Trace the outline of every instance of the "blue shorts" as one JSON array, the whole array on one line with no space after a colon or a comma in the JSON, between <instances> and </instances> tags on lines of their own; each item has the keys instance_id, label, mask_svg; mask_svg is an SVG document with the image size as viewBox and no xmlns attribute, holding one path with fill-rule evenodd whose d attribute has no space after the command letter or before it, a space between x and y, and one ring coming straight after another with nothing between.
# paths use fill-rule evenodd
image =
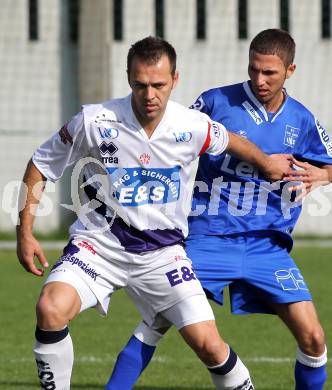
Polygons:
<instances>
[{"instance_id":1,"label":"blue shorts","mask_svg":"<svg viewBox=\"0 0 332 390\"><path fill-rule=\"evenodd\" d=\"M231 236L190 235L186 242L186 249L188 256L193 262L194 269L208 297L218 303L223 305L223 289L229 285L229 289L232 313L238 314L259 313L274 313L267 303L287 303L312 300L309 290L297 266L284 247L278 244L278 238L241 235Z\"/></svg>"}]
</instances>

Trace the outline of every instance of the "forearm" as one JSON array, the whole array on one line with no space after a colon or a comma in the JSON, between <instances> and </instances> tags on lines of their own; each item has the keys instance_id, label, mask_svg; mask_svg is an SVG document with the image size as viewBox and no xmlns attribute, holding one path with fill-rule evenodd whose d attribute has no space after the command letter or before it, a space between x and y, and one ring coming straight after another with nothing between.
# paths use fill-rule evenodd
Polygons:
<instances>
[{"instance_id":1,"label":"forearm","mask_svg":"<svg viewBox=\"0 0 332 390\"><path fill-rule=\"evenodd\" d=\"M19 221L17 227L17 231L18 237L24 233L31 234L35 217L35 213L40 201L43 191L45 187L46 179L36 167L30 159L28 164L23 178L23 182L21 186L19 197Z\"/></svg>"},{"instance_id":2,"label":"forearm","mask_svg":"<svg viewBox=\"0 0 332 390\"><path fill-rule=\"evenodd\" d=\"M259 169L265 172L268 162L268 156L256 146L251 142L244 138L238 136L228 131L229 137L229 143L226 149L227 153L228 153L240 159L241 160L246 161L254 165Z\"/></svg>"}]
</instances>

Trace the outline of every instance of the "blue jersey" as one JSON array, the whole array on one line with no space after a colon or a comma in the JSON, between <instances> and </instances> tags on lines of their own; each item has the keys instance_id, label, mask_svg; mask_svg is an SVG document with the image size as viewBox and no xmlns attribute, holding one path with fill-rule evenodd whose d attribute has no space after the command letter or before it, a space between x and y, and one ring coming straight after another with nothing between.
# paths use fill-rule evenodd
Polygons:
<instances>
[{"instance_id":1,"label":"blue jersey","mask_svg":"<svg viewBox=\"0 0 332 390\"><path fill-rule=\"evenodd\" d=\"M283 182L269 183L253 166L225 153L220 156L204 156L200 157L193 197L192 210L189 219L189 234L227 235L242 233L254 235L263 235L278 234L284 241L289 250L292 245L291 235L301 210L301 204L294 201L296 195L287 190L292 184ZM255 143L267 154L278 153L288 153L300 160L309 162L317 166L332 164L332 143L327 133L310 111L284 91L285 97L284 103L276 113L269 113L255 97L250 88L250 81L209 90L203 93L191 107L206 113L214 120L221 123L229 130Z\"/></svg>"}]
</instances>

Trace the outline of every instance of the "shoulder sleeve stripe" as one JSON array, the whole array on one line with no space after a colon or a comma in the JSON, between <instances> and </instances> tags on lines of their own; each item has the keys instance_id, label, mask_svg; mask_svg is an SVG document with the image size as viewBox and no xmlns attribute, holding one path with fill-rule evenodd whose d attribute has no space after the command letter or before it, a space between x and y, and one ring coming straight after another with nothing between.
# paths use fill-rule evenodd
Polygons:
<instances>
[{"instance_id":1,"label":"shoulder sleeve stripe","mask_svg":"<svg viewBox=\"0 0 332 390\"><path fill-rule=\"evenodd\" d=\"M212 123L208 122L208 127L206 139L202 147L200 153L199 151L199 156L200 156L205 153L205 152L209 146L211 142L211 136L210 134L211 124Z\"/></svg>"}]
</instances>

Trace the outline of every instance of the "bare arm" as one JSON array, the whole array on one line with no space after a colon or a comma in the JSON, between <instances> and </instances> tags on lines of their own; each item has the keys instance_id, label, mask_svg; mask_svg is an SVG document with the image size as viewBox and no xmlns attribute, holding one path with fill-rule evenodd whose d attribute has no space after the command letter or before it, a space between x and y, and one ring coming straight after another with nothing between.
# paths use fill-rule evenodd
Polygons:
<instances>
[{"instance_id":1,"label":"bare arm","mask_svg":"<svg viewBox=\"0 0 332 390\"><path fill-rule=\"evenodd\" d=\"M30 160L27 166L23 179L23 183L21 187L19 199L20 205L19 222L16 228L17 236L17 255L20 262L25 269L37 276L42 276L44 272L43 269L37 268L34 262L35 255L43 268L49 266L40 245L33 235L33 225L35 216L35 212L38 206L42 194L45 187L46 179Z\"/></svg>"},{"instance_id":2,"label":"bare arm","mask_svg":"<svg viewBox=\"0 0 332 390\"><path fill-rule=\"evenodd\" d=\"M292 156L288 154L275 154L270 156L265 154L265 153L251 142L228 131L229 139L229 143L226 149L226 151L240 159L248 162L256 166L265 176L270 181L282 180L286 172L288 172L292 163Z\"/></svg>"}]
</instances>

